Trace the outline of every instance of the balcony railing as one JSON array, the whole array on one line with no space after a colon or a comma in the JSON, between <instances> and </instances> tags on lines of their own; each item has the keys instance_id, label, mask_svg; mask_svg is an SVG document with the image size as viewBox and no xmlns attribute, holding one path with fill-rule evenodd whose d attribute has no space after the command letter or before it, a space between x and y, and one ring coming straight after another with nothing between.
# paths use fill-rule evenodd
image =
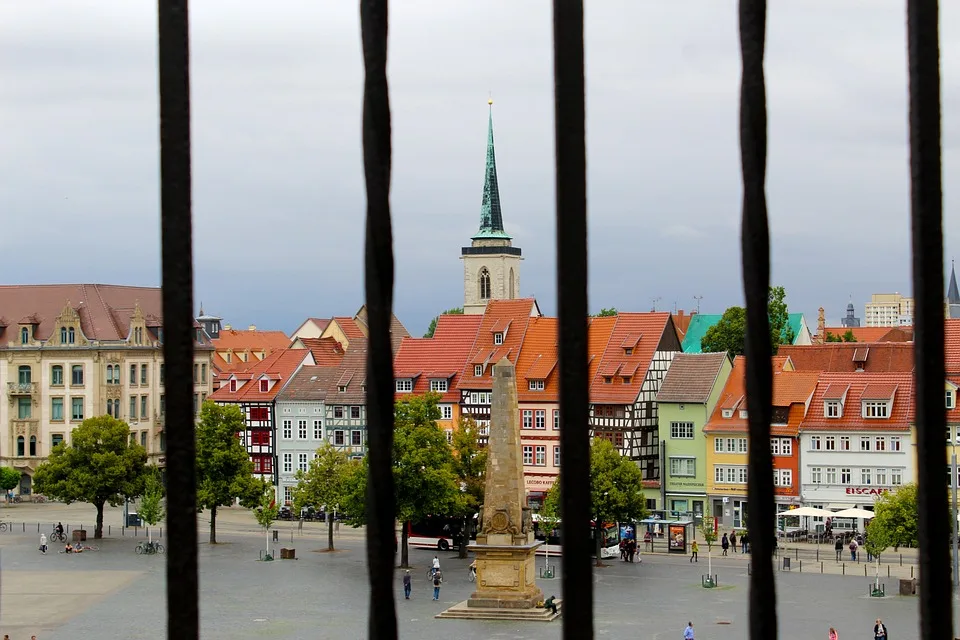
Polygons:
<instances>
[{"instance_id":1,"label":"balcony railing","mask_svg":"<svg viewBox=\"0 0 960 640\"><path fill-rule=\"evenodd\" d=\"M36 395L38 392L38 383L32 382L27 383L13 382L8 382L7 385L9 395Z\"/></svg>"}]
</instances>

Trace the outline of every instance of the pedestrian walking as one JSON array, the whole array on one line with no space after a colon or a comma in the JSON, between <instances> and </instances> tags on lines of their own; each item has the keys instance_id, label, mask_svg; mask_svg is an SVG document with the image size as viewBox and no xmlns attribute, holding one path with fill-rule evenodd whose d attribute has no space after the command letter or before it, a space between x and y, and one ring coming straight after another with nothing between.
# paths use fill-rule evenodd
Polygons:
<instances>
[{"instance_id":1,"label":"pedestrian walking","mask_svg":"<svg viewBox=\"0 0 960 640\"><path fill-rule=\"evenodd\" d=\"M730 543L729 539L726 533L724 533L721 542L722 552L722 556L727 556Z\"/></svg>"},{"instance_id":2,"label":"pedestrian walking","mask_svg":"<svg viewBox=\"0 0 960 640\"><path fill-rule=\"evenodd\" d=\"M838 637L838 632L832 627L830 627L828 634L828 640L838 640L839 636Z\"/></svg>"},{"instance_id":3,"label":"pedestrian walking","mask_svg":"<svg viewBox=\"0 0 960 640\"><path fill-rule=\"evenodd\" d=\"M839 562L841 561L841 556L843 548L843 542L841 537L837 536L835 543L836 561Z\"/></svg>"},{"instance_id":4,"label":"pedestrian walking","mask_svg":"<svg viewBox=\"0 0 960 640\"><path fill-rule=\"evenodd\" d=\"M434 593L433 600L435 601L439 600L440 588L442 581L442 576L439 570L434 573L433 581Z\"/></svg>"},{"instance_id":5,"label":"pedestrian walking","mask_svg":"<svg viewBox=\"0 0 960 640\"><path fill-rule=\"evenodd\" d=\"M405 598L406 599L410 599L412 588L412 578L410 572L410 570L406 570L402 580Z\"/></svg>"},{"instance_id":6,"label":"pedestrian walking","mask_svg":"<svg viewBox=\"0 0 960 640\"><path fill-rule=\"evenodd\" d=\"M851 561L856 563L857 555L858 545L855 539L852 539L849 545L849 550L851 554Z\"/></svg>"},{"instance_id":7,"label":"pedestrian walking","mask_svg":"<svg viewBox=\"0 0 960 640\"><path fill-rule=\"evenodd\" d=\"M874 629L874 634L875 640L887 640L888 635L887 630L885 626L879 617L876 621Z\"/></svg>"},{"instance_id":8,"label":"pedestrian walking","mask_svg":"<svg viewBox=\"0 0 960 640\"><path fill-rule=\"evenodd\" d=\"M628 562L633 563L634 561L634 556L636 552L636 541L632 539L627 541L627 558Z\"/></svg>"},{"instance_id":9,"label":"pedestrian walking","mask_svg":"<svg viewBox=\"0 0 960 640\"><path fill-rule=\"evenodd\" d=\"M39 549L43 554L47 554L47 538L45 534L41 532L40 539L40 544Z\"/></svg>"},{"instance_id":10,"label":"pedestrian walking","mask_svg":"<svg viewBox=\"0 0 960 640\"><path fill-rule=\"evenodd\" d=\"M684 635L683 636L684 640L694 640L694 630L692 622L688 621L688 625L684 631Z\"/></svg>"},{"instance_id":11,"label":"pedestrian walking","mask_svg":"<svg viewBox=\"0 0 960 640\"><path fill-rule=\"evenodd\" d=\"M732 531L729 538L730 545L732 548L734 553L738 552L737 551L737 540L735 531Z\"/></svg>"},{"instance_id":12,"label":"pedestrian walking","mask_svg":"<svg viewBox=\"0 0 960 640\"><path fill-rule=\"evenodd\" d=\"M622 539L619 544L620 550L620 558L623 562L627 560L627 539Z\"/></svg>"},{"instance_id":13,"label":"pedestrian walking","mask_svg":"<svg viewBox=\"0 0 960 640\"><path fill-rule=\"evenodd\" d=\"M744 554L748 553L749 549L749 538L748 534L745 530L740 537L741 546L741 550Z\"/></svg>"},{"instance_id":14,"label":"pedestrian walking","mask_svg":"<svg viewBox=\"0 0 960 640\"><path fill-rule=\"evenodd\" d=\"M698 562L698 554L699 548L698 544L696 540L693 540L691 547L691 553L690 562Z\"/></svg>"}]
</instances>

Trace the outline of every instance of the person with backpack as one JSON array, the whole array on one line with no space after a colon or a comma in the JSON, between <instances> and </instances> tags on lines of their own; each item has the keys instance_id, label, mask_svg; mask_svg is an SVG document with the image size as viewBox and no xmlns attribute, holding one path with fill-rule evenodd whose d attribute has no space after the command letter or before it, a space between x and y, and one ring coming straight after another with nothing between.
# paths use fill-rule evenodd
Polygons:
<instances>
[{"instance_id":1,"label":"person with backpack","mask_svg":"<svg viewBox=\"0 0 960 640\"><path fill-rule=\"evenodd\" d=\"M857 555L858 545L855 539L851 539L851 541L849 545L849 549L851 554L851 561L856 563Z\"/></svg>"},{"instance_id":2,"label":"person with backpack","mask_svg":"<svg viewBox=\"0 0 960 640\"><path fill-rule=\"evenodd\" d=\"M434 592L433 600L435 601L439 600L440 586L442 582L442 575L439 569L434 572L433 580Z\"/></svg>"}]
</instances>

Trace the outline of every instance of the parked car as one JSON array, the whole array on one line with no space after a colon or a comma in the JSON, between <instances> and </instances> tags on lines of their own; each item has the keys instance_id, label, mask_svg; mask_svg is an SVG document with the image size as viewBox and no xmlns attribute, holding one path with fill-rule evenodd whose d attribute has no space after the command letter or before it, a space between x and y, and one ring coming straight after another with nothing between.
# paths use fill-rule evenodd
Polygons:
<instances>
[{"instance_id":1,"label":"parked car","mask_svg":"<svg viewBox=\"0 0 960 640\"><path fill-rule=\"evenodd\" d=\"M281 520L293 520L293 514L291 508L287 506L282 506L279 511L278 518Z\"/></svg>"}]
</instances>

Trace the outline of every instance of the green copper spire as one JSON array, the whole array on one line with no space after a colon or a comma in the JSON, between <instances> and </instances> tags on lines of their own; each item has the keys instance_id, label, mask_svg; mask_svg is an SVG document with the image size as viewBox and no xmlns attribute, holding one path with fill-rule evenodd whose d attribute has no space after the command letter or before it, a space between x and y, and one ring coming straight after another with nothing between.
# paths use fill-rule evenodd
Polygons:
<instances>
[{"instance_id":1,"label":"green copper spire","mask_svg":"<svg viewBox=\"0 0 960 640\"><path fill-rule=\"evenodd\" d=\"M492 99L487 101L490 107L488 125L488 133L486 159L485 176L481 209L481 222L479 231L473 238L497 238L510 239L510 236L505 233L503 225L495 157L492 115Z\"/></svg>"}]
</instances>

